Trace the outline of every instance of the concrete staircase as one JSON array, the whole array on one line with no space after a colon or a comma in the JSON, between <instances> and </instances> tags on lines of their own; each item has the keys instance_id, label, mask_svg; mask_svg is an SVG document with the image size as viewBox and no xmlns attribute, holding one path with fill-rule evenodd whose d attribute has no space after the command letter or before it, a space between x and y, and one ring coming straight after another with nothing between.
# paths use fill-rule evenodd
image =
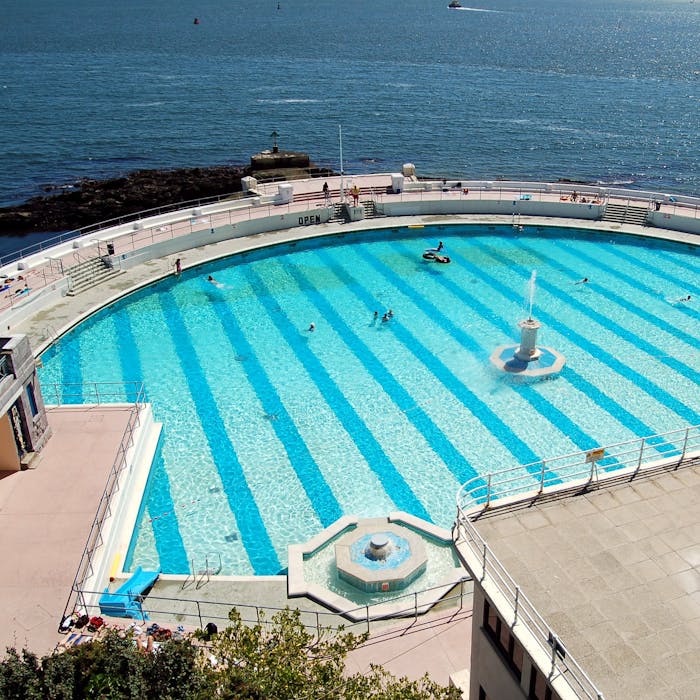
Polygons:
<instances>
[{"instance_id":1,"label":"concrete staircase","mask_svg":"<svg viewBox=\"0 0 700 700\"><path fill-rule=\"evenodd\" d=\"M367 219L376 218L380 216L377 211L375 201L373 200L366 200L362 202L364 210L364 218Z\"/></svg>"},{"instance_id":2,"label":"concrete staircase","mask_svg":"<svg viewBox=\"0 0 700 700\"><path fill-rule=\"evenodd\" d=\"M606 205L604 214L602 218L603 221L614 222L624 224L633 224L645 227L648 213L648 208L638 206L609 203Z\"/></svg>"},{"instance_id":3,"label":"concrete staircase","mask_svg":"<svg viewBox=\"0 0 700 700\"><path fill-rule=\"evenodd\" d=\"M333 213L330 219L329 218L329 223L345 223L349 220L347 216L345 205L341 203L333 203Z\"/></svg>"},{"instance_id":4,"label":"concrete staircase","mask_svg":"<svg viewBox=\"0 0 700 700\"><path fill-rule=\"evenodd\" d=\"M67 275L69 279L69 290L67 294L70 296L74 296L105 281L121 274L122 271L111 267L101 256L83 260L67 269Z\"/></svg>"}]
</instances>

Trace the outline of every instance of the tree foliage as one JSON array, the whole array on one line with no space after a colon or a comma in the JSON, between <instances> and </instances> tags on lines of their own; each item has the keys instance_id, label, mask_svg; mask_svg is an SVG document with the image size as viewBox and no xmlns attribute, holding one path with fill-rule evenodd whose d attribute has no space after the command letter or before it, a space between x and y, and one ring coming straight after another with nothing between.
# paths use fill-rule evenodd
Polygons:
<instances>
[{"instance_id":1,"label":"tree foliage","mask_svg":"<svg viewBox=\"0 0 700 700\"><path fill-rule=\"evenodd\" d=\"M368 673L349 675L345 667L346 655L366 640L366 635L323 629L314 635L306 629L297 610L281 611L268 620L262 616L255 625L245 624L235 609L229 615L231 624L206 642L202 633L197 640L167 640L153 653L144 653L138 649L132 636L112 630L102 638L40 659L29 651L8 650L0 665L0 697L15 700L76 700L84 698L111 700L123 699L202 700L212 698L227 700L320 700L327 699L364 700L456 700L461 697L457 689L441 687L425 676L419 681L395 678L378 666L372 666Z\"/></svg>"}]
</instances>

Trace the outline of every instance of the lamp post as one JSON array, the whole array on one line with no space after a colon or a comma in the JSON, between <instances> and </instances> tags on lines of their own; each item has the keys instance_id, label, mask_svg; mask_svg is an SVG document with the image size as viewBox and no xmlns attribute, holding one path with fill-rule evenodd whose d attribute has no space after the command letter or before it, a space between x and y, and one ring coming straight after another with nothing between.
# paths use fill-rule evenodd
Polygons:
<instances>
[{"instance_id":1,"label":"lamp post","mask_svg":"<svg viewBox=\"0 0 700 700\"><path fill-rule=\"evenodd\" d=\"M340 159L340 172L341 176L340 183L340 201L345 202L344 174L343 163L342 133L342 125L339 125L339 137Z\"/></svg>"},{"instance_id":2,"label":"lamp post","mask_svg":"<svg viewBox=\"0 0 700 700\"><path fill-rule=\"evenodd\" d=\"M274 153L278 153L278 149L279 151L277 140L279 135L277 131L275 129L270 135L273 140L273 145L272 152Z\"/></svg>"}]
</instances>

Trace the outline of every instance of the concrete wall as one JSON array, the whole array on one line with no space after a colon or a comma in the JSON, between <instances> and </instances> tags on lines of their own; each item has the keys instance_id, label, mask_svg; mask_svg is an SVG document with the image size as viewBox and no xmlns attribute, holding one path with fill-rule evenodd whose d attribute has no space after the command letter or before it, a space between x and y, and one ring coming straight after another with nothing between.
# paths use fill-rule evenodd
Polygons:
<instances>
[{"instance_id":1,"label":"concrete wall","mask_svg":"<svg viewBox=\"0 0 700 700\"><path fill-rule=\"evenodd\" d=\"M19 413L26 453L39 451L51 434L35 366L35 360L28 338L24 336L11 336L2 339L2 354L7 356L13 378L5 377L0 385L0 415L4 415L16 407ZM31 387L34 399L35 410L33 412L27 387Z\"/></svg>"},{"instance_id":2,"label":"concrete wall","mask_svg":"<svg viewBox=\"0 0 700 700\"><path fill-rule=\"evenodd\" d=\"M377 204L377 210L388 216L463 214L515 215L571 218L589 220L599 219L603 215L604 205L549 201L519 200L470 199L471 194L464 198L456 193L452 199L448 195L440 199L426 199L416 200L407 198L401 201L386 201Z\"/></svg>"},{"instance_id":3,"label":"concrete wall","mask_svg":"<svg viewBox=\"0 0 700 700\"><path fill-rule=\"evenodd\" d=\"M488 698L500 700L522 700L527 697L516 678L503 661L501 656L483 627L484 591L475 581L473 600L472 633L470 667L470 700L478 700L480 685L484 690ZM529 672L523 667L523 676L529 678Z\"/></svg>"},{"instance_id":4,"label":"concrete wall","mask_svg":"<svg viewBox=\"0 0 700 700\"><path fill-rule=\"evenodd\" d=\"M147 246L129 253L113 256L113 265L122 269L128 269L152 259L160 258L194 248L227 240L296 227L327 223L331 215L331 210L325 207L297 213L287 213L256 219L251 219L231 225L227 225L198 231Z\"/></svg>"},{"instance_id":5,"label":"concrete wall","mask_svg":"<svg viewBox=\"0 0 700 700\"><path fill-rule=\"evenodd\" d=\"M675 214L664 213L660 211L651 211L648 216L648 221L650 225L663 229L688 232L694 234L700 234L700 218L692 218Z\"/></svg>"}]
</instances>

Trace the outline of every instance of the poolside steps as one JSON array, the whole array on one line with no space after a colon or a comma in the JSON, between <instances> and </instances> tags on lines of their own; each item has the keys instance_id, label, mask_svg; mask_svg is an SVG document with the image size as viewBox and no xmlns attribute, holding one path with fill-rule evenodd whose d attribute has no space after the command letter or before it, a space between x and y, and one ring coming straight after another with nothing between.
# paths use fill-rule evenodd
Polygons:
<instances>
[{"instance_id":1,"label":"poolside steps","mask_svg":"<svg viewBox=\"0 0 700 700\"><path fill-rule=\"evenodd\" d=\"M344 204L339 202L333 204L333 212L330 219L329 218L329 223L345 223L349 220L348 218L346 209Z\"/></svg>"},{"instance_id":2,"label":"poolside steps","mask_svg":"<svg viewBox=\"0 0 700 700\"><path fill-rule=\"evenodd\" d=\"M67 294L70 296L74 296L103 282L116 276L120 275L123 271L113 268L101 257L97 257L83 260L67 269L67 275L69 279L69 290Z\"/></svg>"},{"instance_id":3,"label":"poolside steps","mask_svg":"<svg viewBox=\"0 0 700 700\"><path fill-rule=\"evenodd\" d=\"M373 218L377 218L379 215L376 208L376 204L374 200L366 200L361 202L363 206L364 210L364 218L367 219Z\"/></svg>"},{"instance_id":4,"label":"poolside steps","mask_svg":"<svg viewBox=\"0 0 700 700\"><path fill-rule=\"evenodd\" d=\"M634 224L642 226L646 225L648 212L648 208L626 204L626 205L610 203L606 204L604 214L602 218L603 221L614 222L624 224Z\"/></svg>"}]
</instances>

